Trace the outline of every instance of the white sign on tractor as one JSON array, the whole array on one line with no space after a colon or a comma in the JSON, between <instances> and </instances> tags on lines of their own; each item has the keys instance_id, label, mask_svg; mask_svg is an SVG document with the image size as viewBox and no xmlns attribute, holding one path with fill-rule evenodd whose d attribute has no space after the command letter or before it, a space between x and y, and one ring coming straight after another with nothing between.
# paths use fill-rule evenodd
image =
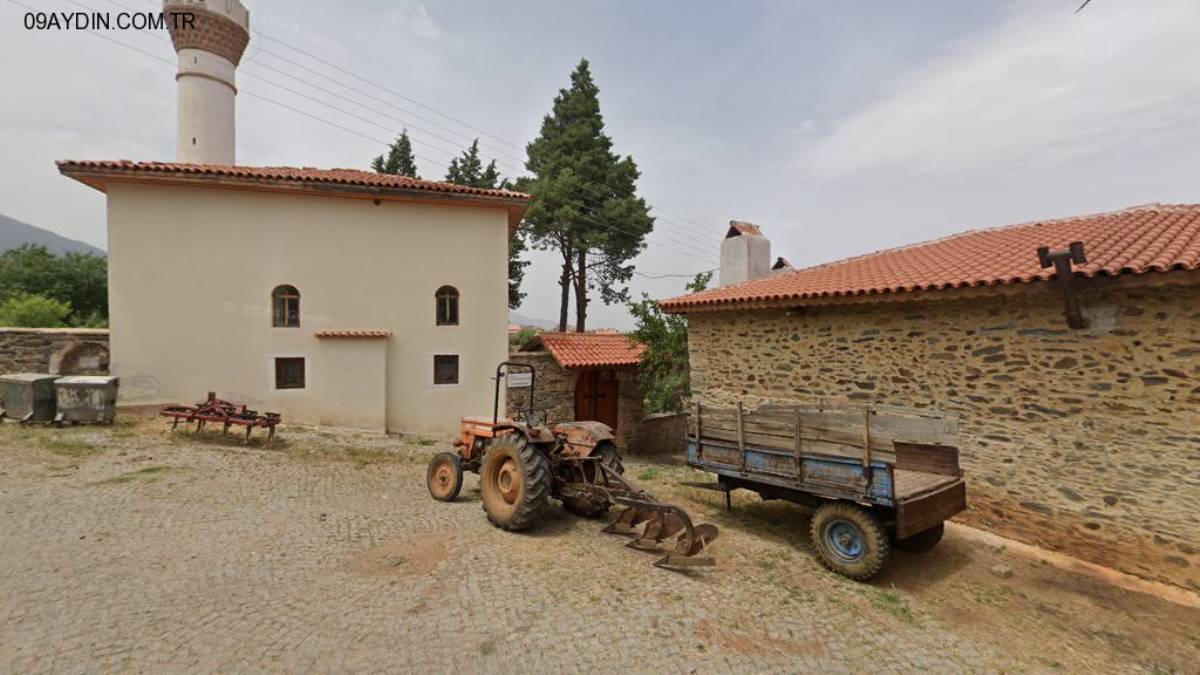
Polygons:
<instances>
[{"instance_id":1,"label":"white sign on tractor","mask_svg":"<svg viewBox=\"0 0 1200 675\"><path fill-rule=\"evenodd\" d=\"M508 388L527 388L531 386L533 377L532 372L523 372L519 373L505 373Z\"/></svg>"}]
</instances>

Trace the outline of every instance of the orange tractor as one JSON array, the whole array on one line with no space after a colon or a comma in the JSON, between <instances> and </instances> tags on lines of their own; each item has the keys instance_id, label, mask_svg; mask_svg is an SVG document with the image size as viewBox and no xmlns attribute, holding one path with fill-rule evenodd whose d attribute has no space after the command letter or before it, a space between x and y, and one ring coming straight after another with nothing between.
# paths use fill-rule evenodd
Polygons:
<instances>
[{"instance_id":1,"label":"orange tractor","mask_svg":"<svg viewBox=\"0 0 1200 675\"><path fill-rule=\"evenodd\" d=\"M678 507L660 502L625 478L623 465L610 427L595 421L564 422L549 428L534 411L534 369L527 364L504 362L497 367L493 417L462 417L460 437L453 442L458 451L438 453L430 462L427 474L428 491L436 500L454 501L462 487L464 470L479 473L483 508L492 524L505 530L516 531L531 527L553 498L559 500L568 511L586 517L597 517L616 505L624 508L605 531L634 537L630 547L652 551L667 550L667 555L654 564L660 567L714 566L712 557L697 555L718 536L717 528L709 524L694 525L688 514ZM510 369L529 370L529 405L512 419L499 417L500 386Z\"/></svg>"}]
</instances>

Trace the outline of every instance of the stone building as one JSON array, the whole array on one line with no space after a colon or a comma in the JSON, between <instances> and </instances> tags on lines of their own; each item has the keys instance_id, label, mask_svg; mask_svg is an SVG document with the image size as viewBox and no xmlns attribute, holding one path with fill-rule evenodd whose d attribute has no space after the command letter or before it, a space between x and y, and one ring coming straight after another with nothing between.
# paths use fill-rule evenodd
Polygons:
<instances>
[{"instance_id":1,"label":"stone building","mask_svg":"<svg viewBox=\"0 0 1200 675\"><path fill-rule=\"evenodd\" d=\"M636 450L638 434L643 417L643 395L638 379L638 370L645 348L624 335L616 333L544 333L534 337L509 359L532 365L535 371L535 411L545 411L549 423L574 420L593 420L603 422L614 429L618 446L623 451ZM528 387L510 387L508 391L508 409L510 415L528 406Z\"/></svg>"},{"instance_id":2,"label":"stone building","mask_svg":"<svg viewBox=\"0 0 1200 675\"><path fill-rule=\"evenodd\" d=\"M766 277L662 301L665 311L688 314L692 388L699 402L714 404L780 402L871 402L939 408L959 413L970 509L962 518L1009 536L1153 579L1200 589L1200 282L1200 205L1150 205L1117 212L983 230ZM1075 263L1069 279L1081 311L1069 321L1064 290L1054 268L1040 265L1038 247L1061 249L1081 241L1087 262Z\"/></svg>"}]
</instances>

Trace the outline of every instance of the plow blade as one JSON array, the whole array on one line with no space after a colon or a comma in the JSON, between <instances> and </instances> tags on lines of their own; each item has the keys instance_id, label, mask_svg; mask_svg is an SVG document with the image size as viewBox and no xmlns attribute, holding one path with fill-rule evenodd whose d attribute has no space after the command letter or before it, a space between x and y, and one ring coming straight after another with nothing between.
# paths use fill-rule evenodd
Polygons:
<instances>
[{"instance_id":1,"label":"plow blade","mask_svg":"<svg viewBox=\"0 0 1200 675\"><path fill-rule=\"evenodd\" d=\"M717 527L710 524L695 525L687 512L676 506L660 502L616 471L602 463L596 462L595 477L569 486L574 491L590 494L613 505L624 507L617 517L602 531L632 537L629 547L650 552L667 552L666 556L655 562L656 567L673 568L715 566L715 559L701 553L719 536Z\"/></svg>"},{"instance_id":2,"label":"plow blade","mask_svg":"<svg viewBox=\"0 0 1200 675\"><path fill-rule=\"evenodd\" d=\"M718 537L718 528L711 524L693 525L687 513L677 507L655 503L635 504L630 505L603 531L634 537L627 547L652 552L670 551L667 555L654 563L656 567L667 568L700 567L715 566L715 558L700 553ZM674 542L667 542L674 537Z\"/></svg>"}]
</instances>

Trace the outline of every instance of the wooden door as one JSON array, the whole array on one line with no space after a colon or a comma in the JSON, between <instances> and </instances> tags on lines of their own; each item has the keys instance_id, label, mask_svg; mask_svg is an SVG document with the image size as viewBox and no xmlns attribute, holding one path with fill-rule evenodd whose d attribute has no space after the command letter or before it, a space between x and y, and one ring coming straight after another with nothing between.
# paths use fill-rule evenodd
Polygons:
<instances>
[{"instance_id":1,"label":"wooden door","mask_svg":"<svg viewBox=\"0 0 1200 675\"><path fill-rule=\"evenodd\" d=\"M615 430L617 426L618 410L618 382L617 373L612 370L591 370L581 372L578 379L575 396L576 420L583 421L600 421Z\"/></svg>"}]
</instances>

